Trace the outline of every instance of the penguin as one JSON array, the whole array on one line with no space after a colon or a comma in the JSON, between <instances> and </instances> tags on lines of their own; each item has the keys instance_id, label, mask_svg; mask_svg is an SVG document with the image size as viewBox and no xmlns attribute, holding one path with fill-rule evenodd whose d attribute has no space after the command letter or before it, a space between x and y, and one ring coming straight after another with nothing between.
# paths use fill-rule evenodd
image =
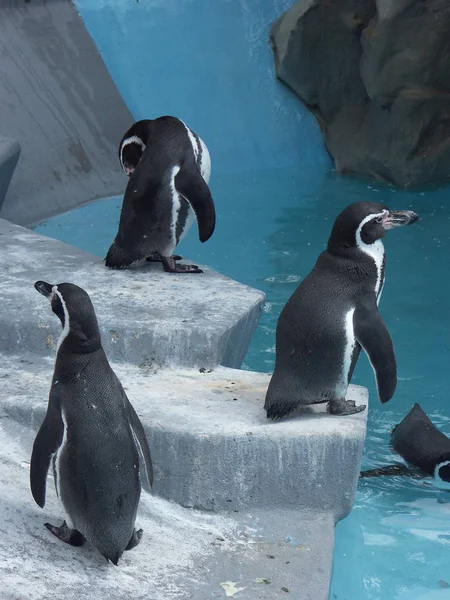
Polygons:
<instances>
[{"instance_id":1,"label":"penguin","mask_svg":"<svg viewBox=\"0 0 450 600\"><path fill-rule=\"evenodd\" d=\"M164 116L153 120L145 120L135 123L124 135L119 146L119 158L124 172L129 175L121 212L118 232L105 258L105 265L110 268L123 268L143 259L161 262L164 270L169 273L203 273L197 266L176 263L181 257L173 254L177 245L184 237L197 217L200 242L205 243L214 232L216 219L214 203L208 185L211 169L210 154L204 142L181 120L171 116Z\"/></svg>"},{"instance_id":2,"label":"penguin","mask_svg":"<svg viewBox=\"0 0 450 600\"><path fill-rule=\"evenodd\" d=\"M399 465L390 465L379 468L361 472L360 477L370 477L384 475L406 475L416 478L420 478L426 475L432 476L439 482L450 483L450 439L435 426L417 402L400 423L394 427L391 436L391 447L411 466Z\"/></svg>"},{"instance_id":3,"label":"penguin","mask_svg":"<svg viewBox=\"0 0 450 600\"><path fill-rule=\"evenodd\" d=\"M82 545L87 539L109 561L116 565L125 550L130 550L140 542L143 531L135 529L135 521L141 492L139 451L142 456L148 485L152 485L152 461L144 429L119 380L110 366L102 346L96 315L90 297L82 288L70 283L51 284L38 280L34 288L50 300L52 310L61 321L62 332L57 345L56 360L46 415L34 441L30 466L30 485L33 498L42 509L45 504L47 474L51 463L57 495L68 518L58 527L45 522L45 527L59 539L74 546Z\"/></svg>"},{"instance_id":4,"label":"penguin","mask_svg":"<svg viewBox=\"0 0 450 600\"><path fill-rule=\"evenodd\" d=\"M396 361L391 337L378 311L378 306L384 283L385 254L382 240L387 230L415 222L419 218L413 211L390 210L381 203L357 202L350 205L336 218L326 250L320 255L313 270L302 282L284 307L277 322L276 337L276 361L265 399L265 408L268 418L279 419L301 406L327 402L331 415L349 415L363 411L366 407L345 399L349 383L362 347L367 354L375 372L380 402L385 403L393 396L397 383Z\"/></svg>"}]
</instances>

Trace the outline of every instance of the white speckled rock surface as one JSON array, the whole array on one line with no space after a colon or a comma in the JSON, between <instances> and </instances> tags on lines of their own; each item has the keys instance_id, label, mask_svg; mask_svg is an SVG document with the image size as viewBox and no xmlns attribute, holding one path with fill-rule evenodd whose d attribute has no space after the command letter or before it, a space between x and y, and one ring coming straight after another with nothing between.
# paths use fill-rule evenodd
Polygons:
<instances>
[{"instance_id":1,"label":"white speckled rock surface","mask_svg":"<svg viewBox=\"0 0 450 600\"><path fill-rule=\"evenodd\" d=\"M47 503L43 511L35 504L29 491L28 466L34 434L43 419L53 370L53 357L0 356L0 380L2 384L2 401L0 405L0 574L4 600L146 599L157 600L226 598L226 590L238 590L232 597L242 600L276 600L288 597L304 600L327 600L331 572L335 521L350 510L354 497L365 430L366 412L344 418L327 415L321 406L310 414L297 415L278 423L267 422L262 406L269 375L223 368L201 374L198 370L162 370L112 363L142 421L149 440L155 471L153 494L143 491L137 524L145 529L141 545L124 555L117 568L107 564L90 545L77 549L61 543L42 526L47 520L59 525L63 516L49 475ZM349 395L358 402L367 402L365 389L352 386ZM185 508L167 499L189 506L210 509L206 512Z\"/></svg>"},{"instance_id":2,"label":"white speckled rock surface","mask_svg":"<svg viewBox=\"0 0 450 600\"><path fill-rule=\"evenodd\" d=\"M37 354L52 355L59 335L59 324L45 299L37 293L33 286L35 281L42 280L52 283L70 282L81 286L89 293L97 314L105 350L111 359L139 364L178 365L189 367L240 366L258 322L264 299L263 293L207 269L204 274L176 275L163 272L161 265L154 263L119 271L107 269L99 258L53 239L42 236L0 219L0 251L2 259L2 310L9 318L2 320L2 349L8 352L32 351Z\"/></svg>"}]
</instances>

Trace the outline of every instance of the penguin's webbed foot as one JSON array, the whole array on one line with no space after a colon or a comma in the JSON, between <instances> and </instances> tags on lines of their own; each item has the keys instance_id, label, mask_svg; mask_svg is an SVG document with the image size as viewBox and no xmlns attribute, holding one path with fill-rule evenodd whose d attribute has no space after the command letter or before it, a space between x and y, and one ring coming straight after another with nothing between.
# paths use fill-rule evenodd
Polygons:
<instances>
[{"instance_id":1,"label":"penguin's webbed foot","mask_svg":"<svg viewBox=\"0 0 450 600\"><path fill-rule=\"evenodd\" d=\"M124 551L128 551L136 547L140 542L142 538L143 534L143 529L139 529L139 530L134 529L133 533L127 546Z\"/></svg>"},{"instance_id":2,"label":"penguin's webbed foot","mask_svg":"<svg viewBox=\"0 0 450 600\"><path fill-rule=\"evenodd\" d=\"M161 256L161 260L164 271L170 273L202 273L204 272L195 265L177 264L173 257L167 257Z\"/></svg>"},{"instance_id":3,"label":"penguin's webbed foot","mask_svg":"<svg viewBox=\"0 0 450 600\"><path fill-rule=\"evenodd\" d=\"M78 530L69 528L65 520L59 528L48 523L44 524L47 529L58 538L62 541L69 544L73 546L81 546L85 543L86 539Z\"/></svg>"},{"instance_id":4,"label":"penguin's webbed foot","mask_svg":"<svg viewBox=\"0 0 450 600\"><path fill-rule=\"evenodd\" d=\"M146 261L149 262L162 262L161 256L159 253L155 253L150 256L146 257ZM178 255L172 255L170 258L176 261L178 260L182 260L182 256Z\"/></svg>"},{"instance_id":5,"label":"penguin's webbed foot","mask_svg":"<svg viewBox=\"0 0 450 600\"><path fill-rule=\"evenodd\" d=\"M331 414L336 415L349 415L356 414L365 410L367 405L362 405L356 406L356 403L352 400L329 400L329 410Z\"/></svg>"}]
</instances>

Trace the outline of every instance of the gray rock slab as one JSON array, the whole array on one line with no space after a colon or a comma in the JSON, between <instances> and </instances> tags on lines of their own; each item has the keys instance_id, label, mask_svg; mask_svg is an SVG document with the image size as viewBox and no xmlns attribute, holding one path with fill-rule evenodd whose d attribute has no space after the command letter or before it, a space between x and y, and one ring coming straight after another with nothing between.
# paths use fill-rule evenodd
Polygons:
<instances>
[{"instance_id":1,"label":"gray rock slab","mask_svg":"<svg viewBox=\"0 0 450 600\"><path fill-rule=\"evenodd\" d=\"M0 211L3 204L12 177L20 155L21 150L20 143L0 135Z\"/></svg>"},{"instance_id":2,"label":"gray rock slab","mask_svg":"<svg viewBox=\"0 0 450 600\"><path fill-rule=\"evenodd\" d=\"M148 369L118 363L112 365L141 419L149 441L154 465L154 493L187 507L211 511L287 510L316 511L330 514L336 521L349 513L354 502L365 435L367 411L351 416L332 416L325 412L325 404L275 423L267 420L262 406L270 375L220 367L211 372L202 373L197 370ZM0 370L3 394L1 406L4 415L36 431L44 417L54 362L50 357L25 358L2 356ZM349 397L360 403L367 404L367 390L358 386L350 386Z\"/></svg>"},{"instance_id":3,"label":"gray rock slab","mask_svg":"<svg viewBox=\"0 0 450 600\"><path fill-rule=\"evenodd\" d=\"M22 154L1 212L2 217L24 225L29 225L83 204L93 199L121 193L125 189L127 178L121 170L117 155L118 144L123 134L132 123L133 119L114 84L84 24L70 0L24 0L11 0L1 3L0 34L0 48L2 79L0 90L1 119L0 134L20 143Z\"/></svg>"},{"instance_id":4,"label":"gray rock slab","mask_svg":"<svg viewBox=\"0 0 450 600\"><path fill-rule=\"evenodd\" d=\"M316 117L321 127L327 148L333 157L337 172L361 175L405 187L412 187L450 180L450 126L447 118L450 102L446 91L450 85L450 47L447 41L450 24L450 14L447 0L431 0L425 4L414 0L343 0L331 3L327 0L298 0L272 25L271 36L277 76L304 101Z\"/></svg>"},{"instance_id":5,"label":"gray rock slab","mask_svg":"<svg viewBox=\"0 0 450 600\"><path fill-rule=\"evenodd\" d=\"M53 239L38 235L26 229L0 219L0 251L2 259L2 281L0 296L2 301L0 351L16 353L23 351L52 355L60 333L60 324L45 298L36 292L33 286L35 281L42 280L52 283L72 282L83 287L91 296L98 318L104 347L111 359L145 365L162 365L173 364L191 367L213 367L219 364L231 367L240 367L259 319L264 299L264 294L205 268L204 274L178 275L164 273L160 264L148 263L138 267L119 271L107 269L100 258Z\"/></svg>"},{"instance_id":6,"label":"gray rock slab","mask_svg":"<svg viewBox=\"0 0 450 600\"><path fill-rule=\"evenodd\" d=\"M34 433L2 413L0 420L0 534L0 572L2 600L188 600L202 600L232 598L239 600L276 600L290 598L305 600L328 600L334 537L334 521L332 515L278 510L220 514L203 512L187 509L143 491L137 519L138 526L144 528L144 536L139 546L123 555L118 567L108 564L89 543L78 549L58 541L43 525L46 521L59 525L65 516L56 498L52 480L49 476L47 499L44 509L40 509L34 502L29 489L29 461Z\"/></svg>"}]
</instances>

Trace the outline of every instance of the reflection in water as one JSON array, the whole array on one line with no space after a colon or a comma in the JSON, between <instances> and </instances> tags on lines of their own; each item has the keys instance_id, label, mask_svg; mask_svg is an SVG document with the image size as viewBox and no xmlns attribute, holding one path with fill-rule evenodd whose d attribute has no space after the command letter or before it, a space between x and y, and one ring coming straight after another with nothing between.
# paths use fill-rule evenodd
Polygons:
<instances>
[{"instance_id":1,"label":"reflection in water","mask_svg":"<svg viewBox=\"0 0 450 600\"><path fill-rule=\"evenodd\" d=\"M388 443L391 430L417 402L443 432L450 436L450 386L447 372L450 366L449 314L450 192L445 190L409 193L362 181L303 169L285 169L275 171L239 174L228 178L213 177L211 185L218 212L217 230L209 242L203 245L198 242L194 228L179 247L181 254L220 271L233 278L265 291L268 300L245 362L245 368L271 372L274 362L275 327L280 311L301 280L310 272L320 252L324 249L335 217L349 203L359 200L380 201L392 208L412 209L420 215L421 221L411 227L389 232L385 239L387 262L385 287L379 309L393 337L399 369L399 380L396 395L387 405L381 406L377 399L372 370L362 355L353 382L368 386L371 400L363 469L387 465L400 458L390 452ZM437 490L428 479L417 480L406 477L381 477L360 481L356 504L352 514L338 525L331 599L336 600L440 600L450 599L450 492ZM120 199L112 199L87 206L39 227L38 231L76 245L83 241L84 248L103 257L116 232L120 209Z\"/></svg>"}]
</instances>

